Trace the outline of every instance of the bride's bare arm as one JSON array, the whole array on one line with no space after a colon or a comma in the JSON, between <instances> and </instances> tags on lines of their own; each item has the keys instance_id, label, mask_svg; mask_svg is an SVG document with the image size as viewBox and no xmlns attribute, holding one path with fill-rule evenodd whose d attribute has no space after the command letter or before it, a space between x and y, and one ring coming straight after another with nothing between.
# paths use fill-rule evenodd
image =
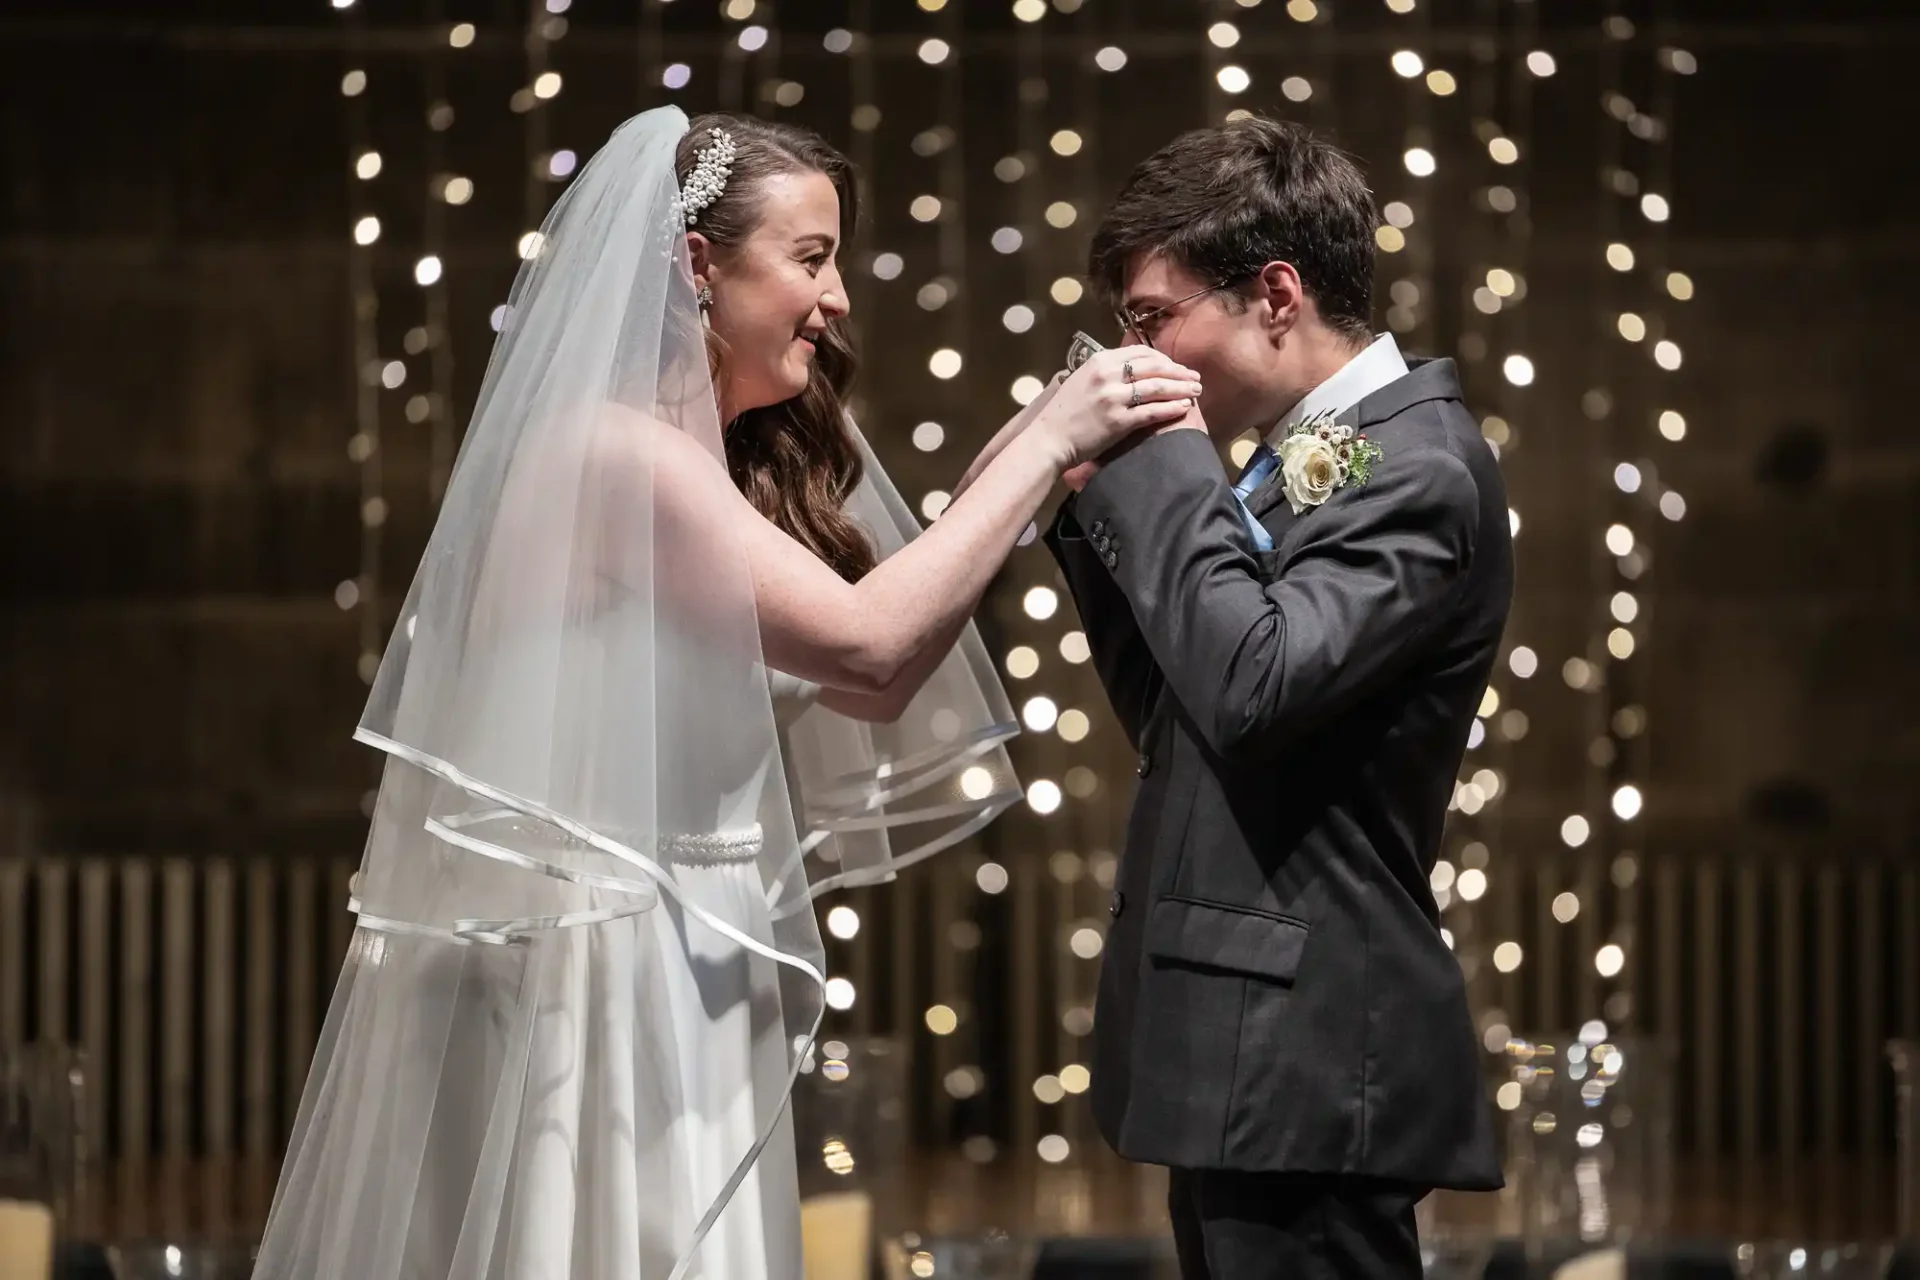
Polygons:
<instances>
[{"instance_id":1,"label":"bride's bare arm","mask_svg":"<svg viewBox=\"0 0 1920 1280\"><path fill-rule=\"evenodd\" d=\"M875 692L863 692L823 685L819 699L828 709L857 720L888 724L899 719L913 699L945 659L959 639L972 612L971 606L966 614L955 620L929 641L921 651L885 688Z\"/></svg>"},{"instance_id":2,"label":"bride's bare arm","mask_svg":"<svg viewBox=\"0 0 1920 1280\"><path fill-rule=\"evenodd\" d=\"M648 442L622 450L642 455L641 479L650 484L662 565L711 565L716 550L737 545L744 553L765 661L772 667L827 687L875 698L898 692L920 661L937 664L1066 465L1129 432L1179 419L1198 390L1190 372L1144 347L1100 356L1045 424L1016 434L930 529L855 583L848 583L804 547L761 516L737 491L719 460L684 433L665 427L637 433ZM699 571L690 570L685 580L656 586L683 595L689 614L722 606L704 601ZM1131 357L1139 380L1137 391L1121 379L1121 356Z\"/></svg>"},{"instance_id":3,"label":"bride's bare arm","mask_svg":"<svg viewBox=\"0 0 1920 1280\"><path fill-rule=\"evenodd\" d=\"M897 719L955 645L978 602L976 598L965 612L939 633L885 689L875 693L861 693L845 689L823 688L820 701L830 709L857 719L887 723ZM1066 374L1057 374L1042 393L1009 420L975 458L956 485L952 496L956 500L969 488L977 477L1026 429L1050 401Z\"/></svg>"},{"instance_id":4,"label":"bride's bare arm","mask_svg":"<svg viewBox=\"0 0 1920 1280\"><path fill-rule=\"evenodd\" d=\"M601 434L594 470L605 576L654 601L654 608L709 644L740 645L756 635L766 665L847 695L823 695L835 709L866 719L885 719L923 661L933 665L966 622L983 591L1059 475L1063 455L1048 436L1024 436L985 472L964 501L954 503L934 526L852 584L748 504L717 457L686 431L624 413L625 422Z\"/></svg>"},{"instance_id":5,"label":"bride's bare arm","mask_svg":"<svg viewBox=\"0 0 1920 1280\"><path fill-rule=\"evenodd\" d=\"M1058 480L1060 458L1043 439L1011 444L960 501L955 501L927 531L869 572L858 584L847 583L785 534L764 520L749 533L747 545L768 664L827 686L871 696L897 692L910 697L911 669L926 664L922 682L964 625L1026 525Z\"/></svg>"}]
</instances>

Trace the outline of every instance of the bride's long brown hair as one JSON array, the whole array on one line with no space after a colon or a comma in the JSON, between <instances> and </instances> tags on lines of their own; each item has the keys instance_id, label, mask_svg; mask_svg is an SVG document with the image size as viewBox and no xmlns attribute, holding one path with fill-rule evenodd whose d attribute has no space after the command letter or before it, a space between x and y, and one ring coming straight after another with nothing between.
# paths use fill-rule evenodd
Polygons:
<instances>
[{"instance_id":1,"label":"bride's long brown hair","mask_svg":"<svg viewBox=\"0 0 1920 1280\"><path fill-rule=\"evenodd\" d=\"M861 578L877 562L873 546L843 506L863 476L863 462L846 424L844 402L856 372L857 361L843 319L831 319L817 346L807 386L799 395L778 404L749 410L722 426L726 461L735 484L756 509L851 582ZM695 118L678 145L675 170L683 187L713 129L725 129L736 147L730 174L721 197L700 210L697 230L716 246L731 247L743 242L759 222L760 187L767 177L781 173L820 172L833 183L840 200L843 246L857 220L857 195L852 166L843 155L818 136L798 127L716 112ZM723 341L707 330L709 366L717 382L727 355Z\"/></svg>"}]
</instances>

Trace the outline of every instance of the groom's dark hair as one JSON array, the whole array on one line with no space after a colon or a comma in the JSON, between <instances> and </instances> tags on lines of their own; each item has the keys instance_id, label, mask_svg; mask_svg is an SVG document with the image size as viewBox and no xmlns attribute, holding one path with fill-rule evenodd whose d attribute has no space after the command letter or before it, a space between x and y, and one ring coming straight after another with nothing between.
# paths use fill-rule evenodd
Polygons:
<instances>
[{"instance_id":1,"label":"groom's dark hair","mask_svg":"<svg viewBox=\"0 0 1920 1280\"><path fill-rule=\"evenodd\" d=\"M1137 165L1096 231L1090 250L1088 275L1096 290L1111 303L1120 300L1129 266L1141 253L1164 253L1203 280L1226 283L1247 279L1273 260L1292 263L1325 323L1347 337L1364 340L1369 334L1377 211L1371 191L1353 159L1299 125L1255 116L1183 134Z\"/></svg>"}]
</instances>

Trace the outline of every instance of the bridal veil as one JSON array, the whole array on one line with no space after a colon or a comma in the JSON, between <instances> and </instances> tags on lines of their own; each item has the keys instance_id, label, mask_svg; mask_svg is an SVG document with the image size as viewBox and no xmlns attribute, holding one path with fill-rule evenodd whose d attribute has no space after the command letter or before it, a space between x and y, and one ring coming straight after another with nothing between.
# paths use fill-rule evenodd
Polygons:
<instances>
[{"instance_id":1,"label":"bridal veil","mask_svg":"<svg viewBox=\"0 0 1920 1280\"><path fill-rule=\"evenodd\" d=\"M386 756L353 908L360 916L309 1077L255 1272L262 1277L663 1279L800 1275L797 1197L786 1102L822 1021L826 964L811 902L825 887L873 881L977 829L1019 795L1002 744L1014 731L1010 708L972 627L897 725L864 725L814 707L782 735L773 711L737 510L713 511L668 478L688 448L721 457L721 439L672 162L687 119L666 107L624 123L556 202L518 279L443 506L382 662L356 736ZM854 509L887 554L918 528L870 455Z\"/></svg>"}]
</instances>

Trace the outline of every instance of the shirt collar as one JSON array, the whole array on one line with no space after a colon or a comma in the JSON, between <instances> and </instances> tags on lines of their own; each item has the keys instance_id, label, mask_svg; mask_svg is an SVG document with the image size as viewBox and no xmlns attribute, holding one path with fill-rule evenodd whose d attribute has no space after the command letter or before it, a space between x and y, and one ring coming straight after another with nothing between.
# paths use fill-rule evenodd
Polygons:
<instances>
[{"instance_id":1,"label":"shirt collar","mask_svg":"<svg viewBox=\"0 0 1920 1280\"><path fill-rule=\"evenodd\" d=\"M1304 396L1279 422L1266 440L1272 446L1300 423L1322 414L1337 415L1356 405L1363 399L1407 374L1409 370L1392 334L1381 334L1330 377Z\"/></svg>"}]
</instances>

